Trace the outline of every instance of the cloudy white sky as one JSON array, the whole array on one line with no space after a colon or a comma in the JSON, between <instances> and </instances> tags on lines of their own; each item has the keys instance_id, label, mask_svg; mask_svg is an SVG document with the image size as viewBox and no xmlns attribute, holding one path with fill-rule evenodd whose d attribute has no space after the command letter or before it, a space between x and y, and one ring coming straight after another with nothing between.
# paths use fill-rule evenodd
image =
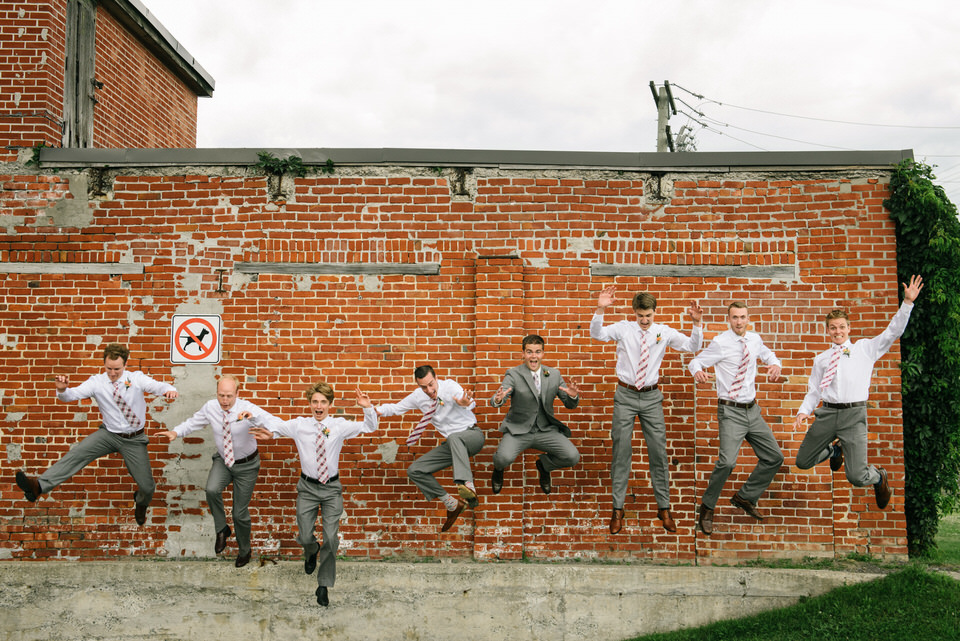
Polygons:
<instances>
[{"instance_id":1,"label":"cloudy white sky","mask_svg":"<svg viewBox=\"0 0 960 641\"><path fill-rule=\"evenodd\" d=\"M807 0L803 3L774 0L578 0L486 0L482 2L393 0L142 0L152 13L216 80L214 97L200 100L198 142L199 147L387 147L655 152L657 112L648 83L670 81L681 113L670 118L672 131L691 125L699 151L882 149L912 149L917 159L936 166L935 173L955 204L960 202L960 14L953 0Z\"/></svg>"}]
</instances>

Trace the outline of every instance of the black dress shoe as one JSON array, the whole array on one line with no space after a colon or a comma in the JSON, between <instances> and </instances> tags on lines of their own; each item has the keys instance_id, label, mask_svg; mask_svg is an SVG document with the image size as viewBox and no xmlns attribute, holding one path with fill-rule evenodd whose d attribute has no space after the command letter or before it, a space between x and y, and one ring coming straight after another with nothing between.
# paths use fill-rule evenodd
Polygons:
<instances>
[{"instance_id":1,"label":"black dress shoe","mask_svg":"<svg viewBox=\"0 0 960 641\"><path fill-rule=\"evenodd\" d=\"M316 567L317 561L317 551L308 556L307 557L304 562L304 570L307 575L312 574Z\"/></svg>"},{"instance_id":2,"label":"black dress shoe","mask_svg":"<svg viewBox=\"0 0 960 641\"><path fill-rule=\"evenodd\" d=\"M40 484L37 478L28 476L22 471L16 472L16 483L23 492L25 499L31 502L35 502L42 493Z\"/></svg>"},{"instance_id":3,"label":"black dress shoe","mask_svg":"<svg viewBox=\"0 0 960 641\"><path fill-rule=\"evenodd\" d=\"M143 504L143 505L136 503L136 497L137 493L135 491L134 495L135 507L135 519L138 525L144 525L146 520L146 516L148 504Z\"/></svg>"},{"instance_id":4,"label":"black dress shoe","mask_svg":"<svg viewBox=\"0 0 960 641\"><path fill-rule=\"evenodd\" d=\"M840 470L842 468L844 460L841 444L838 442L833 445L833 450L829 460L831 470L835 472Z\"/></svg>"},{"instance_id":5,"label":"black dress shoe","mask_svg":"<svg viewBox=\"0 0 960 641\"><path fill-rule=\"evenodd\" d=\"M243 567L249 563L251 557L251 553L249 551L248 553L239 555L238 556L235 561L235 567L239 568Z\"/></svg>"},{"instance_id":6,"label":"black dress shoe","mask_svg":"<svg viewBox=\"0 0 960 641\"><path fill-rule=\"evenodd\" d=\"M220 554L225 549L227 541L231 534L230 526L226 526L225 528L220 531L216 534L215 550L215 554Z\"/></svg>"},{"instance_id":7,"label":"black dress shoe","mask_svg":"<svg viewBox=\"0 0 960 641\"><path fill-rule=\"evenodd\" d=\"M504 476L504 471L501 469L494 468L492 473L491 486L492 492L495 494L499 494L503 488Z\"/></svg>"},{"instance_id":8,"label":"black dress shoe","mask_svg":"<svg viewBox=\"0 0 960 641\"><path fill-rule=\"evenodd\" d=\"M327 586L319 586L316 591L317 603L322 606L327 607L329 603Z\"/></svg>"},{"instance_id":9,"label":"black dress shoe","mask_svg":"<svg viewBox=\"0 0 960 641\"><path fill-rule=\"evenodd\" d=\"M536 461L536 466L539 472L539 484L543 493L549 495L552 489L551 483L550 472L544 468L539 458Z\"/></svg>"}]
</instances>

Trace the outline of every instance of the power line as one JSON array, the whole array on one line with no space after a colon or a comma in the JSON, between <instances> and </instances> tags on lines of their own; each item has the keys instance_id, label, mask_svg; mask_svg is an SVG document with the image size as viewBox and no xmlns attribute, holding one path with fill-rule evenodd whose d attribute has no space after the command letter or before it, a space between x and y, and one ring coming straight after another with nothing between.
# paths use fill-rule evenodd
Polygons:
<instances>
[{"instance_id":1,"label":"power line","mask_svg":"<svg viewBox=\"0 0 960 641\"><path fill-rule=\"evenodd\" d=\"M715 100L693 92L681 86L676 83L672 83L672 85L703 101L712 103L723 106L744 110L786 117L816 121L861 126L892 128L917 129L948 130L960 130L960 126L931 126L909 125L897 125L838 120L790 114L736 105Z\"/></svg>"}]
</instances>

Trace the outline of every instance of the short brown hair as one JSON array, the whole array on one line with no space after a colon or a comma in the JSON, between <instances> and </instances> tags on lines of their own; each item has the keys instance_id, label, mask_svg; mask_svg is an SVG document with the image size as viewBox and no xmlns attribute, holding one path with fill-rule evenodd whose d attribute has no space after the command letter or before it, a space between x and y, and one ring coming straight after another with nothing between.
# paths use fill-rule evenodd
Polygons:
<instances>
[{"instance_id":1,"label":"short brown hair","mask_svg":"<svg viewBox=\"0 0 960 641\"><path fill-rule=\"evenodd\" d=\"M323 395L331 404L334 400L334 389L328 384L322 381L314 384L306 390L305 397L307 400L311 400L314 394L319 393Z\"/></svg>"},{"instance_id":2,"label":"short brown hair","mask_svg":"<svg viewBox=\"0 0 960 641\"><path fill-rule=\"evenodd\" d=\"M848 313L844 310L840 309L834 309L827 314L825 318L825 323L828 324L832 320L840 318L845 319L849 324L849 317Z\"/></svg>"},{"instance_id":3,"label":"short brown hair","mask_svg":"<svg viewBox=\"0 0 960 641\"><path fill-rule=\"evenodd\" d=\"M126 347L117 343L112 343L105 346L103 354L105 363L106 360L113 360L120 358L126 365L129 355L129 349Z\"/></svg>"},{"instance_id":4,"label":"short brown hair","mask_svg":"<svg viewBox=\"0 0 960 641\"><path fill-rule=\"evenodd\" d=\"M525 350L528 345L539 345L545 347L545 343L544 339L540 336L536 334L531 334L526 336L522 340L522 350Z\"/></svg>"},{"instance_id":5,"label":"short brown hair","mask_svg":"<svg viewBox=\"0 0 960 641\"><path fill-rule=\"evenodd\" d=\"M728 309L728 315L731 309L747 309L746 303L741 301L734 301L729 304Z\"/></svg>"},{"instance_id":6,"label":"short brown hair","mask_svg":"<svg viewBox=\"0 0 960 641\"><path fill-rule=\"evenodd\" d=\"M632 308L635 310L655 310L657 303L656 297L651 294L646 292L642 292L635 295L632 301Z\"/></svg>"}]
</instances>

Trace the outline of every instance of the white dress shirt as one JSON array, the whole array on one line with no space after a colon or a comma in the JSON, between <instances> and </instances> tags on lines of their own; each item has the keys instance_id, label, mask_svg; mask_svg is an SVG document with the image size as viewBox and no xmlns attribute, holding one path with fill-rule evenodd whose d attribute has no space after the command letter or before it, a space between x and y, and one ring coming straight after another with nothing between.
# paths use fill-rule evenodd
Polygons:
<instances>
[{"instance_id":1,"label":"white dress shirt","mask_svg":"<svg viewBox=\"0 0 960 641\"><path fill-rule=\"evenodd\" d=\"M327 472L329 479L338 474L339 457L345 440L361 434L375 432L378 426L378 417L374 407L364 408L364 421L354 421L341 417L332 417L328 416L319 424L313 416L300 417L285 422L266 413L263 425L273 433L293 438L298 451L302 473L309 478L319 479L317 456L317 434L321 429L325 430L325 456ZM253 423L258 424L261 419L257 416Z\"/></svg>"},{"instance_id":2,"label":"white dress shirt","mask_svg":"<svg viewBox=\"0 0 960 641\"><path fill-rule=\"evenodd\" d=\"M755 400L756 394L755 381L758 369L757 364L758 357L766 366L780 366L781 362L771 350L767 348L758 334L748 331L744 335L747 344L748 358L747 370L739 393L735 399L730 397L729 390L734 381L742 359L741 337L731 330L727 330L714 338L705 350L696 356L689 365L689 371L693 374L715 365L716 383L718 398L742 403L749 403Z\"/></svg>"},{"instance_id":3,"label":"white dress shirt","mask_svg":"<svg viewBox=\"0 0 960 641\"><path fill-rule=\"evenodd\" d=\"M252 425L261 425L273 416L252 403L242 399L237 398L232 406L227 412L227 418L230 428L235 460L243 459L257 452L256 440L250 435L249 430ZM206 402L193 416L172 429L178 436L183 437L208 425L212 428L216 448L220 455L224 457L224 449L223 445L225 428L223 421L223 410L218 401L214 399ZM256 422L248 420L237 421L237 415L244 412L249 412L254 416L260 417Z\"/></svg>"},{"instance_id":4,"label":"white dress shirt","mask_svg":"<svg viewBox=\"0 0 960 641\"><path fill-rule=\"evenodd\" d=\"M849 339L841 346L842 350L834 377L826 389L821 390L820 385L829 363L834 346L815 356L808 384L808 391L798 413L810 415L821 400L831 403L850 403L868 400L870 383L875 362L887 352L892 345L904 332L914 305L909 302L904 302L896 313L887 327L881 334L873 338L857 340L854 344Z\"/></svg>"},{"instance_id":5,"label":"white dress shirt","mask_svg":"<svg viewBox=\"0 0 960 641\"><path fill-rule=\"evenodd\" d=\"M455 399L464 397L464 390L460 385L451 379L437 380L438 386L437 397L440 401L430 422L444 438L450 435L467 429L477 424L476 418L472 410L477 406L473 401L466 407L460 406ZM381 405L377 408L381 416L389 416L400 415L408 411L418 409L424 414L433 407L434 401L423 390L419 388L395 404L387 404Z\"/></svg>"},{"instance_id":6,"label":"white dress shirt","mask_svg":"<svg viewBox=\"0 0 960 641\"><path fill-rule=\"evenodd\" d=\"M656 384L659 379L659 370L667 348L670 347L678 351L694 353L699 350L702 343L702 331L700 325L694 325L689 337L665 325L653 323L645 333L637 322L625 320L603 327L603 314L595 313L590 324L590 334L593 339L606 342L613 340L617 341L617 353L616 373L619 380L629 385L643 387ZM644 381L638 385L636 378L641 352L641 341L646 341L649 353L649 358Z\"/></svg>"},{"instance_id":7,"label":"white dress shirt","mask_svg":"<svg viewBox=\"0 0 960 641\"><path fill-rule=\"evenodd\" d=\"M120 395L139 421L139 425L133 427L124 416L113 396L114 386L105 372L90 377L80 385L57 393L58 399L65 402L71 402L87 398L93 398L101 411L103 426L110 432L123 434L132 433L144 428L145 422L146 403L144 397L144 392L156 395L162 395L176 389L171 385L157 381L139 371L125 371L118 380Z\"/></svg>"}]
</instances>

